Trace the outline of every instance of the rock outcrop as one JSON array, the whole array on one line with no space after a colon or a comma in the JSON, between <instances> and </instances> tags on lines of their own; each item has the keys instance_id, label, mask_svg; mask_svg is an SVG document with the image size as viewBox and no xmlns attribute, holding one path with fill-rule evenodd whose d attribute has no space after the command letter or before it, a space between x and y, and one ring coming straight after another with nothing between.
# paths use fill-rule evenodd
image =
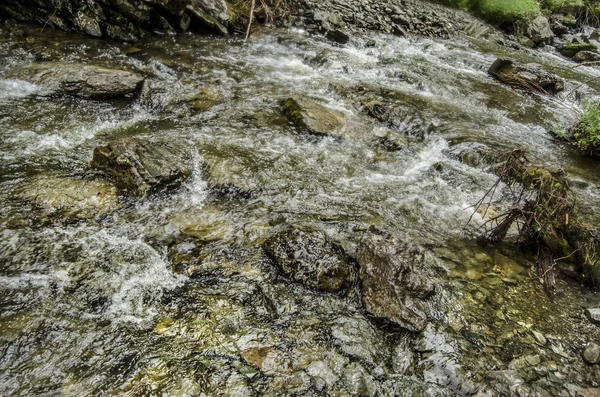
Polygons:
<instances>
[{"instance_id":1,"label":"rock outcrop","mask_svg":"<svg viewBox=\"0 0 600 397\"><path fill-rule=\"evenodd\" d=\"M361 293L366 308L373 316L387 320L411 331L422 331L427 324L428 316L425 300L434 292L434 285L422 249L409 242L406 236L399 238L378 227L372 227L365 234L358 245L357 260L360 266Z\"/></svg>"},{"instance_id":2,"label":"rock outcrop","mask_svg":"<svg viewBox=\"0 0 600 397\"><path fill-rule=\"evenodd\" d=\"M288 227L266 240L263 247L268 256L272 259L285 274L294 280L307 286L330 292L340 291L350 278L350 267L336 247L334 247L325 234L319 231L305 230L293 227Z\"/></svg>"},{"instance_id":3,"label":"rock outcrop","mask_svg":"<svg viewBox=\"0 0 600 397\"><path fill-rule=\"evenodd\" d=\"M229 9L225 0L90 0L83 2L76 0L3 0L0 4L0 16L52 26L67 31L81 31L92 36L134 41L152 32L170 33L183 32L192 29L216 32L222 34L228 34Z\"/></svg>"},{"instance_id":4,"label":"rock outcrop","mask_svg":"<svg viewBox=\"0 0 600 397\"><path fill-rule=\"evenodd\" d=\"M94 150L91 166L103 171L114 180L116 186L127 191L136 196L143 197L156 190L165 190L177 188L191 175L191 170L186 153L166 143L151 142L138 139L124 139L111 142L106 146L98 147Z\"/></svg>"},{"instance_id":5,"label":"rock outcrop","mask_svg":"<svg viewBox=\"0 0 600 397\"><path fill-rule=\"evenodd\" d=\"M144 80L143 76L129 71L75 63L57 62L40 62L18 66L9 71L7 77L26 81L40 85L49 90L71 95L94 98L104 98L120 96L136 92L141 86Z\"/></svg>"}]
</instances>

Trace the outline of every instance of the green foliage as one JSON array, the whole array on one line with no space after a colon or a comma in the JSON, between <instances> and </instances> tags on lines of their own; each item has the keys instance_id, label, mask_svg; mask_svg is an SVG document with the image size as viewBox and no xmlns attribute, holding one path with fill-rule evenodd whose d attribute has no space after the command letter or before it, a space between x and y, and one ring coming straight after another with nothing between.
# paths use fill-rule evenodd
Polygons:
<instances>
[{"instance_id":1,"label":"green foliage","mask_svg":"<svg viewBox=\"0 0 600 397\"><path fill-rule=\"evenodd\" d=\"M502 25L505 24L513 24L521 22L525 22L541 14L541 8L539 4L536 0L479 0L475 6L475 11L490 22Z\"/></svg>"},{"instance_id":2,"label":"green foliage","mask_svg":"<svg viewBox=\"0 0 600 397\"><path fill-rule=\"evenodd\" d=\"M584 109L580 116L579 124L578 125L573 136L575 140L575 145L583 152L590 155L600 155L600 105L597 101L584 105Z\"/></svg>"},{"instance_id":3,"label":"green foliage","mask_svg":"<svg viewBox=\"0 0 600 397\"><path fill-rule=\"evenodd\" d=\"M542 8L549 10L553 12L573 12L579 9L584 7L585 5L583 0L542 0L541 2Z\"/></svg>"}]
</instances>

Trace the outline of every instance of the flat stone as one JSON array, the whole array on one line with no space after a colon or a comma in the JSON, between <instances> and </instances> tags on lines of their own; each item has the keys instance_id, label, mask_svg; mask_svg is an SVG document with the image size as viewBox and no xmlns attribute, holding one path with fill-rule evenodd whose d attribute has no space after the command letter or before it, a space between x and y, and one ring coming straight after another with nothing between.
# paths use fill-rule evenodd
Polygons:
<instances>
[{"instance_id":1,"label":"flat stone","mask_svg":"<svg viewBox=\"0 0 600 397\"><path fill-rule=\"evenodd\" d=\"M322 135L341 136L343 115L340 112L330 109L309 98L303 97L288 98L283 105L283 111L286 116L299 130L316 135Z\"/></svg>"},{"instance_id":2,"label":"flat stone","mask_svg":"<svg viewBox=\"0 0 600 397\"><path fill-rule=\"evenodd\" d=\"M41 213L41 218L72 222L97 218L111 213L117 210L120 206L117 196L117 188L107 181L82 180L70 178L48 177L39 177L27 184L22 190L19 195L21 199L32 202Z\"/></svg>"},{"instance_id":3,"label":"flat stone","mask_svg":"<svg viewBox=\"0 0 600 397\"><path fill-rule=\"evenodd\" d=\"M42 62L26 64L16 67L8 72L7 77L15 79L19 79L43 86L50 90L71 95L94 98L104 98L127 95L138 90L144 81L144 77L136 73L124 70L113 69L84 64L57 62Z\"/></svg>"}]
</instances>

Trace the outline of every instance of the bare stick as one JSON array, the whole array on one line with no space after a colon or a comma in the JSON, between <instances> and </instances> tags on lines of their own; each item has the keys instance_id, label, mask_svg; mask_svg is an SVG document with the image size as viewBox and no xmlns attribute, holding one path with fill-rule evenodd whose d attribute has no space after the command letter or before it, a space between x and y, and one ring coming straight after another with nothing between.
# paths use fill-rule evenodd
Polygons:
<instances>
[{"instance_id":1,"label":"bare stick","mask_svg":"<svg viewBox=\"0 0 600 397\"><path fill-rule=\"evenodd\" d=\"M251 6L249 15L249 19L246 33L245 40L246 42L249 37L251 28L251 27L253 20L255 5L255 0L252 0L251 2Z\"/></svg>"}]
</instances>

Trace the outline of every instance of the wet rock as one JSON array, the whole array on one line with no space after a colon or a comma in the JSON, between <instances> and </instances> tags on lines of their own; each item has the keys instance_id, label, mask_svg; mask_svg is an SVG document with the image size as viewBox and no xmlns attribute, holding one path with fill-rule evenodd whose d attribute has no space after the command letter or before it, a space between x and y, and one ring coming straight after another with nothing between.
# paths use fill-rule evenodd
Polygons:
<instances>
[{"instance_id":1,"label":"wet rock","mask_svg":"<svg viewBox=\"0 0 600 397\"><path fill-rule=\"evenodd\" d=\"M498 80L506 84L529 91L545 94L556 94L564 90L564 81L557 76L547 72L537 65L532 64L524 65L508 59L497 59L489 68L488 73Z\"/></svg>"},{"instance_id":2,"label":"wet rock","mask_svg":"<svg viewBox=\"0 0 600 397\"><path fill-rule=\"evenodd\" d=\"M579 51L574 57L573 55L573 60L579 63L590 62L600 62L600 54L596 52L588 51Z\"/></svg>"},{"instance_id":3,"label":"wet rock","mask_svg":"<svg viewBox=\"0 0 600 397\"><path fill-rule=\"evenodd\" d=\"M585 310L585 314L588 319L593 323L598 324L600 324L600 308L590 308Z\"/></svg>"},{"instance_id":4,"label":"wet rock","mask_svg":"<svg viewBox=\"0 0 600 397\"><path fill-rule=\"evenodd\" d=\"M107 181L92 181L69 178L47 177L40 177L27 184L21 192L20 198L33 203L40 210L42 219L55 219L70 222L93 219L109 214L117 210L120 206L117 196L117 189Z\"/></svg>"},{"instance_id":5,"label":"wet rock","mask_svg":"<svg viewBox=\"0 0 600 397\"><path fill-rule=\"evenodd\" d=\"M410 243L407 236L395 237L385 230L373 226L364 235L359 244L357 254L357 260L360 266L361 293L366 309L373 315L387 320L411 331L422 331L426 325L428 317L426 307L423 301L434 292L434 285L426 269L427 267L422 249Z\"/></svg>"},{"instance_id":6,"label":"wet rock","mask_svg":"<svg viewBox=\"0 0 600 397\"><path fill-rule=\"evenodd\" d=\"M110 142L107 146L97 147L94 151L91 166L103 171L113 179L118 188L124 189L136 196L143 197L156 190L164 190L177 188L192 174L188 158L184 151L178 149L167 143L146 141L138 139L129 138Z\"/></svg>"},{"instance_id":7,"label":"wet rock","mask_svg":"<svg viewBox=\"0 0 600 397\"><path fill-rule=\"evenodd\" d=\"M332 41L342 44L347 44L350 40L350 36L338 29L334 29L336 30L329 30L325 35L325 37Z\"/></svg>"},{"instance_id":8,"label":"wet rock","mask_svg":"<svg viewBox=\"0 0 600 397\"><path fill-rule=\"evenodd\" d=\"M286 100L283 106L283 111L289 121L293 123L299 130L316 135L323 135L340 136L343 125L342 122L343 118L341 113L330 109L309 98L303 97L294 97Z\"/></svg>"},{"instance_id":9,"label":"wet rock","mask_svg":"<svg viewBox=\"0 0 600 397\"><path fill-rule=\"evenodd\" d=\"M135 92L140 88L144 78L139 74L123 70L106 68L97 66L73 63L44 62L40 63L32 63L19 66L9 71L8 76L11 78L24 80L32 83L41 85L51 90L76 96L96 98L105 98L125 95Z\"/></svg>"},{"instance_id":10,"label":"wet rock","mask_svg":"<svg viewBox=\"0 0 600 397\"><path fill-rule=\"evenodd\" d=\"M547 18L543 16L538 16L530 22L528 24L526 27L525 32L528 38L532 41L535 46L550 44L554 38L554 34L552 30L549 22Z\"/></svg>"},{"instance_id":11,"label":"wet rock","mask_svg":"<svg viewBox=\"0 0 600 397\"><path fill-rule=\"evenodd\" d=\"M348 281L350 276L350 267L339 251L329 240L325 234L319 231L305 230L293 227L289 227L267 239L263 245L265 252L283 271L287 275L297 282L329 292L336 292L342 289Z\"/></svg>"},{"instance_id":12,"label":"wet rock","mask_svg":"<svg viewBox=\"0 0 600 397\"><path fill-rule=\"evenodd\" d=\"M600 364L600 345L594 342L589 342L585 347L582 355L585 362L592 365L596 364Z\"/></svg>"},{"instance_id":13,"label":"wet rock","mask_svg":"<svg viewBox=\"0 0 600 397\"><path fill-rule=\"evenodd\" d=\"M569 43L559 48L559 52L564 56L569 58L573 58L576 54L582 51L597 52L597 48L594 44L588 43Z\"/></svg>"}]
</instances>

